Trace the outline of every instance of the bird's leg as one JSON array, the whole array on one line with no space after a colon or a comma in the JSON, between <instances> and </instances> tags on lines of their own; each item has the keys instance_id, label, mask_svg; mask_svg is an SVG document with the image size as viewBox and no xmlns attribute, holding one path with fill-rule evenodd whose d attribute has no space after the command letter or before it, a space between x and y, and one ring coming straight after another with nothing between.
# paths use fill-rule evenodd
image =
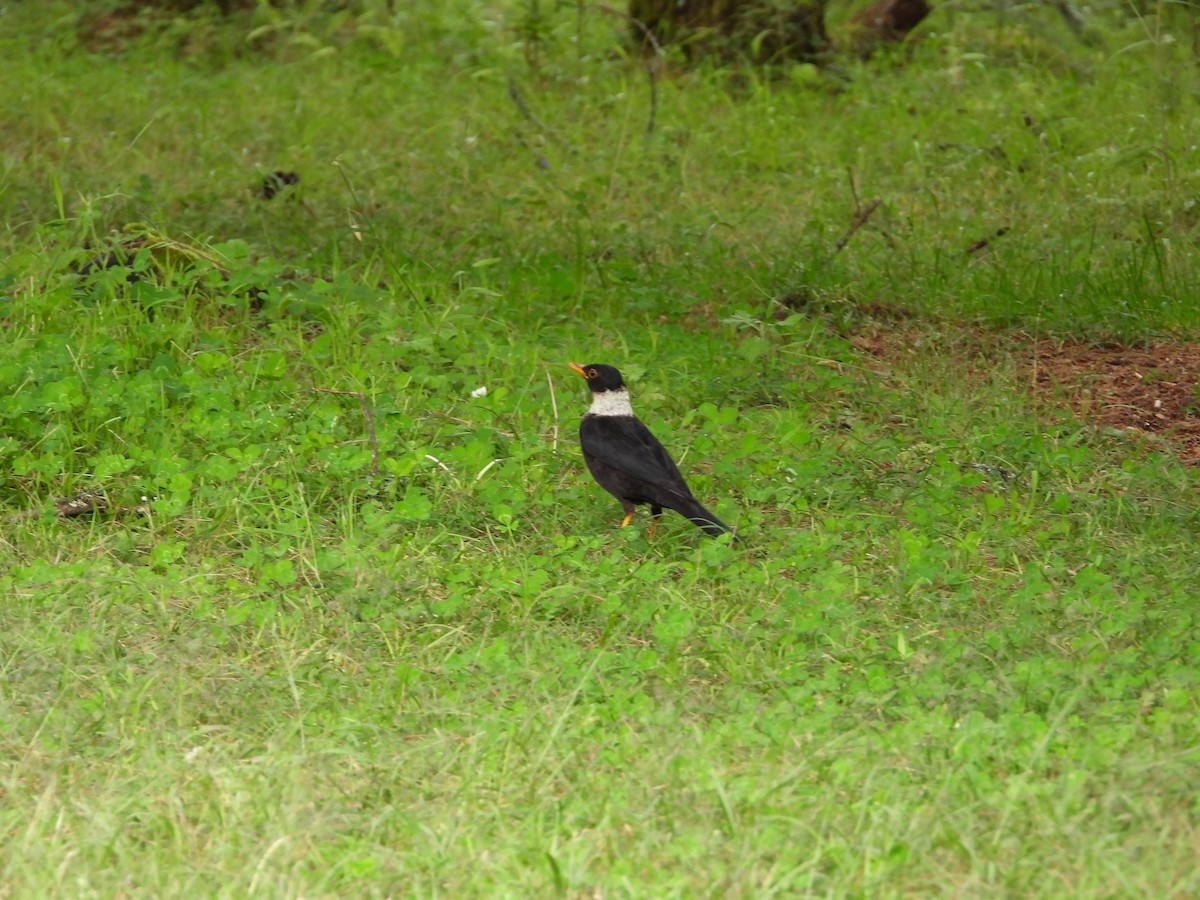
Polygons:
<instances>
[{"instance_id":1,"label":"bird's leg","mask_svg":"<svg viewBox=\"0 0 1200 900\"><path fill-rule=\"evenodd\" d=\"M623 521L619 527L623 528L629 525L634 516L635 509L635 505L625 500L621 500L621 505L625 515Z\"/></svg>"},{"instance_id":2,"label":"bird's leg","mask_svg":"<svg viewBox=\"0 0 1200 900\"><path fill-rule=\"evenodd\" d=\"M652 505L651 509L653 520L648 536L652 538L661 520L663 512L662 507L654 505Z\"/></svg>"}]
</instances>

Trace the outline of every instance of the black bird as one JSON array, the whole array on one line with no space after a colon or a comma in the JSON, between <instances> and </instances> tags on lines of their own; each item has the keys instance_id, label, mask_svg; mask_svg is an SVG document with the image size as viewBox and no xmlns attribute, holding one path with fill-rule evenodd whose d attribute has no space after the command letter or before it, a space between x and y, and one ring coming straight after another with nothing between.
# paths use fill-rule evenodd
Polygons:
<instances>
[{"instance_id":1,"label":"black bird","mask_svg":"<svg viewBox=\"0 0 1200 900\"><path fill-rule=\"evenodd\" d=\"M586 464L598 484L618 499L625 514L621 527L628 525L634 515L635 505L649 504L654 520L650 534L656 529L664 508L673 509L713 537L733 531L696 500L675 463L662 445L633 413L625 383L619 371L610 365L569 363L569 367L584 377L592 393L592 404L580 423L580 441Z\"/></svg>"}]
</instances>

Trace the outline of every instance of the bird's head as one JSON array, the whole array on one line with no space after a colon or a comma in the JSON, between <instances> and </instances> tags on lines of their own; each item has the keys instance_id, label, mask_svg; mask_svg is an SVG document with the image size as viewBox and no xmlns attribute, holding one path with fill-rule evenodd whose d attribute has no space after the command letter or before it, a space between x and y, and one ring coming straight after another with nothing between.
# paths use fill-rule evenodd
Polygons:
<instances>
[{"instance_id":1,"label":"bird's head","mask_svg":"<svg viewBox=\"0 0 1200 900\"><path fill-rule=\"evenodd\" d=\"M620 373L615 367L602 364L588 364L568 363L569 367L585 378L589 388L594 394L625 389L625 384Z\"/></svg>"}]
</instances>

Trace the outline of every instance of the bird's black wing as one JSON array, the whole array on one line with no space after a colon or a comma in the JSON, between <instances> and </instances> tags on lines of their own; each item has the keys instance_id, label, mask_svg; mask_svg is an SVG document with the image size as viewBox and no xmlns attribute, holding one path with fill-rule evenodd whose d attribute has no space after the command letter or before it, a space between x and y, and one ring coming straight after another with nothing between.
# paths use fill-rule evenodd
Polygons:
<instances>
[{"instance_id":1,"label":"bird's black wing","mask_svg":"<svg viewBox=\"0 0 1200 900\"><path fill-rule=\"evenodd\" d=\"M675 508L668 495L691 499L692 495L678 468L664 447L641 421L633 416L590 416L583 419L580 426L581 445L585 454L629 477L666 492L656 502ZM648 496L647 500L655 500L654 496Z\"/></svg>"}]
</instances>

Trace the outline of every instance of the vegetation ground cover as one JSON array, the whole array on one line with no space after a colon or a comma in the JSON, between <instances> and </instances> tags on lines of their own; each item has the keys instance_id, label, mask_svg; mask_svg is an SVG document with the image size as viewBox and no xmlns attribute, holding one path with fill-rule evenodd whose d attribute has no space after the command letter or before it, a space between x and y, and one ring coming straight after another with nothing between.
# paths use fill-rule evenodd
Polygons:
<instances>
[{"instance_id":1,"label":"vegetation ground cover","mask_svg":"<svg viewBox=\"0 0 1200 900\"><path fill-rule=\"evenodd\" d=\"M1137 343L1195 338L1196 71L1171 15L1101 19L1097 44L1063 44L1034 10L996 19L935 12L928 38L890 60L776 70L663 67L653 79L620 49L625 24L570 8L527 17L536 5L411 4L387 17L383 3L340 14L262 9L245 18L172 20L117 43L91 44L71 4L6 5L0 95L3 278L0 677L0 881L10 895L267 896L1193 896L1199 888L1196 477L1167 446L1141 445L1031 399L1022 334ZM563 362L583 358L620 365L641 413L741 543L709 540L680 519L616 530L616 506L589 481L573 433L587 393ZM904 331L906 348L882 366L861 345L869 329ZM101 494L106 513L62 519L55 498ZM274 170L301 176L269 201L255 193ZM857 212L878 197L882 204L837 252Z\"/></svg>"}]
</instances>

